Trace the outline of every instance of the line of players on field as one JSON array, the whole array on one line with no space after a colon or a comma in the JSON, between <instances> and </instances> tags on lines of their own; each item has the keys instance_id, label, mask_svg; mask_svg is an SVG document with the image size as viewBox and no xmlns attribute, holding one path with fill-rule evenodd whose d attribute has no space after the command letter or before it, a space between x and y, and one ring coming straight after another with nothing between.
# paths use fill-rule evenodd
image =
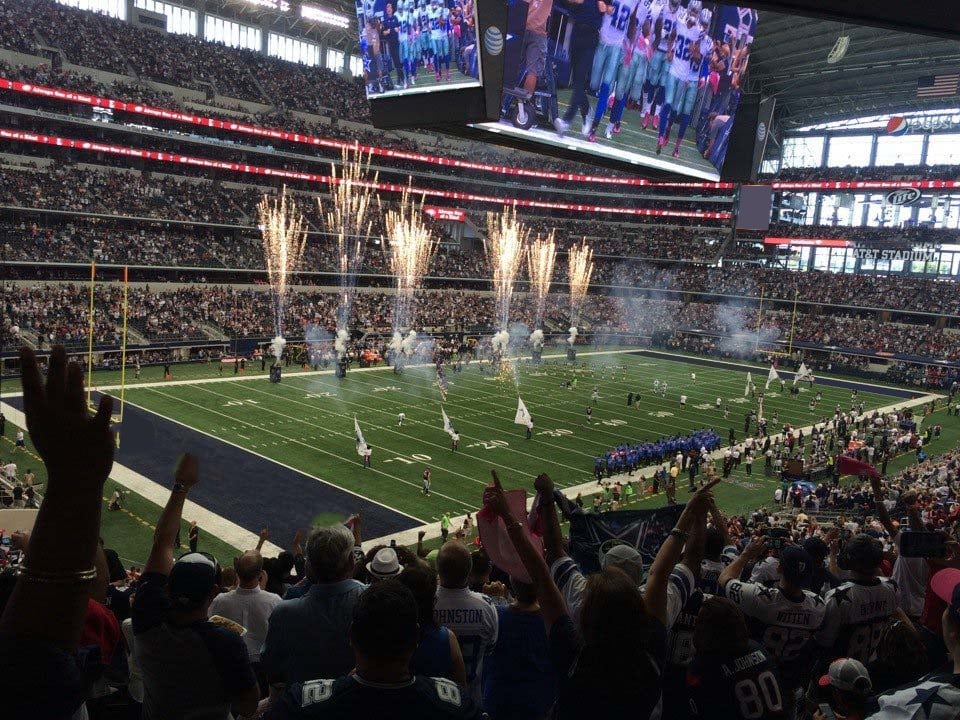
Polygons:
<instances>
[{"instance_id":1,"label":"line of players on field","mask_svg":"<svg viewBox=\"0 0 960 720\"><path fill-rule=\"evenodd\" d=\"M418 71L421 67L434 75L437 82L451 79L451 57L455 58L455 64L464 74L471 74L459 50L473 44L475 28L473 0L455 0L450 8L444 0L402 0L397 0L397 12L392 3L387 3L383 13L375 13L371 2L364 8L365 24L360 43L368 94L384 92L391 83L389 76L391 70L396 70L397 88L408 88L416 83Z\"/></svg>"},{"instance_id":2,"label":"line of players on field","mask_svg":"<svg viewBox=\"0 0 960 720\"><path fill-rule=\"evenodd\" d=\"M724 42L715 42L709 33L714 13L699 0L691 0L684 9L680 0L616 0L611 3L600 3L603 14L599 42L594 53L589 87L597 94L596 106L584 118L584 133L593 143L603 115L610 109L610 119L605 132L606 139L619 134L622 117L629 101L642 105L642 130L652 125L658 132L657 154L668 144L674 123L679 125L673 156L678 158L681 144L691 120L699 93L703 88L705 97L700 111L726 120L738 101L739 79L745 69L749 53L749 31L743 30L744 37L734 37L734 30ZM569 128L569 122L558 118L554 127L562 137ZM635 28L631 39L628 31Z\"/></svg>"}]
</instances>

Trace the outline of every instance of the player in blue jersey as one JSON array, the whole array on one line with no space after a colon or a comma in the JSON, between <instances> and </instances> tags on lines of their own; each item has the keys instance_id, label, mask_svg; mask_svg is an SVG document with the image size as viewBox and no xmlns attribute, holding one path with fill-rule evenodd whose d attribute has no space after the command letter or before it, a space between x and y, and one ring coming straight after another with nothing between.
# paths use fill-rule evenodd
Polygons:
<instances>
[{"instance_id":1,"label":"player in blue jersey","mask_svg":"<svg viewBox=\"0 0 960 720\"><path fill-rule=\"evenodd\" d=\"M593 58L590 86L598 95L588 136L589 142L596 142L596 130L606 111L612 90L623 60L626 32L640 0L616 0L607 6L603 17L600 30L600 41Z\"/></svg>"},{"instance_id":2,"label":"player in blue jersey","mask_svg":"<svg viewBox=\"0 0 960 720\"><path fill-rule=\"evenodd\" d=\"M668 0L667 6L663 8L655 24L654 30L657 40L648 70L646 85L646 101L644 105L644 119L641 127L645 130L650 122L658 122L654 113L654 105L662 103L664 85L669 68L668 42L676 26L678 14L680 10L680 0Z\"/></svg>"}]
</instances>

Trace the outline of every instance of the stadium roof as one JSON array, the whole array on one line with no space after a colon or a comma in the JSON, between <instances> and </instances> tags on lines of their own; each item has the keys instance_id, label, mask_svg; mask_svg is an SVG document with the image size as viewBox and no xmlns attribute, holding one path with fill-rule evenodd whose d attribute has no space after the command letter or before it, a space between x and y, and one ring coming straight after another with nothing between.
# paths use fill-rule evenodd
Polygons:
<instances>
[{"instance_id":1,"label":"stadium roof","mask_svg":"<svg viewBox=\"0 0 960 720\"><path fill-rule=\"evenodd\" d=\"M761 11L746 89L777 97L777 117L782 131L816 123L890 112L896 113L936 108L955 108L958 102L957 96L932 99L917 99L917 81L920 77L946 73L960 73L960 42L940 38ZM841 35L849 35L850 41L846 55L836 64L828 64L827 57Z\"/></svg>"}]
</instances>

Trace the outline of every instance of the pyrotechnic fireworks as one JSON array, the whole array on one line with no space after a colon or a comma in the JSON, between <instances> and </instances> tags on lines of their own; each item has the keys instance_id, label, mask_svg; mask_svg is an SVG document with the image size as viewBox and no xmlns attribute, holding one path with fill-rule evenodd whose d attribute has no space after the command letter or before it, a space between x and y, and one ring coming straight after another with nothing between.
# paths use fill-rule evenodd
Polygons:
<instances>
[{"instance_id":1,"label":"pyrotechnic fireworks","mask_svg":"<svg viewBox=\"0 0 960 720\"><path fill-rule=\"evenodd\" d=\"M288 278L296 269L304 252L306 236L306 222L293 199L288 196L284 186L278 197L264 196L258 205L258 212L263 241L266 268L275 303L275 327L278 340L282 340L284 300L287 292ZM277 342L278 347L282 351L282 343Z\"/></svg>"},{"instance_id":2,"label":"pyrotechnic fireworks","mask_svg":"<svg viewBox=\"0 0 960 720\"><path fill-rule=\"evenodd\" d=\"M485 245L487 257L492 269L494 290L500 330L507 331L509 322L509 312L516 276L524 257L526 241L530 231L518 221L515 207L505 207L501 214L488 213L488 233Z\"/></svg>"},{"instance_id":3,"label":"pyrotechnic fireworks","mask_svg":"<svg viewBox=\"0 0 960 720\"><path fill-rule=\"evenodd\" d=\"M555 230L551 230L545 239L538 236L530 246L528 257L528 268L531 290L535 300L536 308L534 328L540 329L545 308L546 298L550 288L554 268L556 249L554 238Z\"/></svg>"},{"instance_id":4,"label":"pyrotechnic fireworks","mask_svg":"<svg viewBox=\"0 0 960 720\"><path fill-rule=\"evenodd\" d=\"M413 323L412 310L414 296L428 270L438 243L423 220L423 197L418 201L411 196L410 189L405 189L402 195L398 209L386 212L386 224L389 242L390 264L396 283L396 296L393 322L395 335L405 329L410 330Z\"/></svg>"},{"instance_id":5,"label":"pyrotechnic fireworks","mask_svg":"<svg viewBox=\"0 0 960 720\"><path fill-rule=\"evenodd\" d=\"M570 306L571 322L575 327L579 322L582 305L587 293L593 269L592 257L593 253L592 249L584 240L581 245L571 247L568 256L569 265L568 269L570 296Z\"/></svg>"},{"instance_id":6,"label":"pyrotechnic fireworks","mask_svg":"<svg viewBox=\"0 0 960 720\"><path fill-rule=\"evenodd\" d=\"M357 148L349 149L343 148L340 169L331 162L330 199L325 207L323 199L318 199L319 207L328 233L336 238L338 253L338 266L340 289L340 299L337 315L337 330L347 330L356 289L356 277L361 267L365 242L372 232L372 214L379 209L379 196L374 192L379 173L370 174L370 154L365 155Z\"/></svg>"}]
</instances>

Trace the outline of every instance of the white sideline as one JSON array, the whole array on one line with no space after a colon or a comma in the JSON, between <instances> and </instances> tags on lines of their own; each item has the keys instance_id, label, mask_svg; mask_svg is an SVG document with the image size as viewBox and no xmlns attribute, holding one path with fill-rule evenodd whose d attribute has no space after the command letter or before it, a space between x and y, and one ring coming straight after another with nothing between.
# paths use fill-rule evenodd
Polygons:
<instances>
[{"instance_id":1,"label":"white sideline","mask_svg":"<svg viewBox=\"0 0 960 720\"><path fill-rule=\"evenodd\" d=\"M440 522L435 522L399 533L368 540L362 544L365 551L377 545L387 544L392 540L396 540L399 545L411 546L416 544L419 531L427 531L424 540L429 540L441 537ZM937 394L929 394L913 399L905 399L902 403L876 408L883 414L897 409L912 408L945 397ZM660 464L647 466L636 471L637 475L629 476L624 473L603 478L605 482L626 481L636 479L640 474L648 477L659 467L669 467L669 461ZM560 489L567 498L574 499L578 493L592 493L597 490L596 479L578 485ZM465 514L451 518L451 534L462 527ZM709 454L712 461L722 457L725 446ZM530 495L527 500L528 512L536 496L529 490ZM813 425L800 428L806 436L812 431ZM782 436L779 434L771 436L774 441ZM476 526L474 521L474 532L476 532Z\"/></svg>"},{"instance_id":2,"label":"white sideline","mask_svg":"<svg viewBox=\"0 0 960 720\"><path fill-rule=\"evenodd\" d=\"M208 510L188 499L184 504L183 518L191 520L196 520L202 531L207 532L237 549L253 549L259 541L259 536ZM109 477L119 484L143 496L161 507L166 505L170 492L168 488L118 463L114 463ZM0 409L13 425L26 429L26 423L24 413L7 403L0 403ZM269 541L264 543L262 550L265 556L276 557L283 549ZM225 565L229 558L218 558ZM156 521L155 517L145 519Z\"/></svg>"}]
</instances>

